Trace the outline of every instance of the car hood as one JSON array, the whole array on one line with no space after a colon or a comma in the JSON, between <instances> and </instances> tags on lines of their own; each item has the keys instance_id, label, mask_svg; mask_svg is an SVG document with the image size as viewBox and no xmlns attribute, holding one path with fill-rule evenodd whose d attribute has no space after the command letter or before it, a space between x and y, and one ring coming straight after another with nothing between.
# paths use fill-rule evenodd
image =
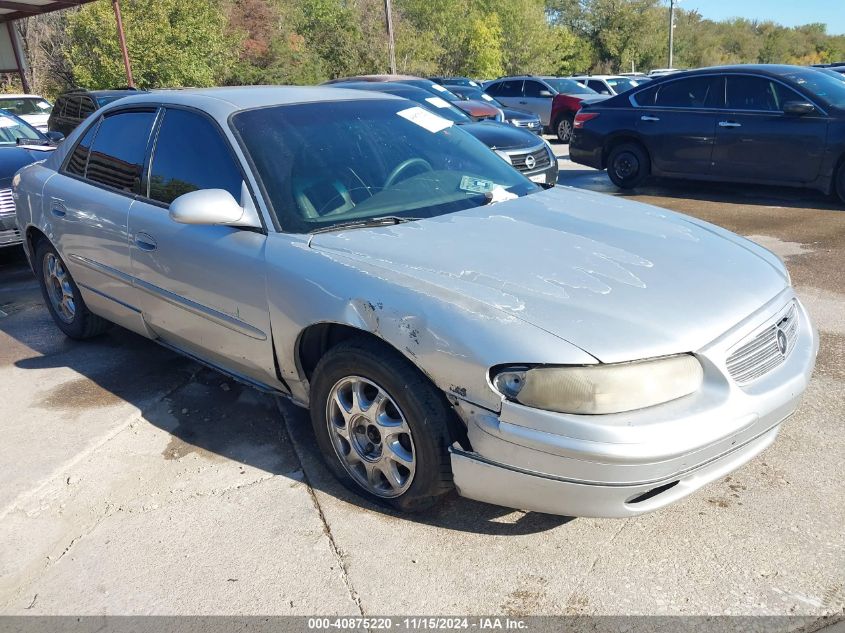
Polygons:
<instances>
[{"instance_id":1,"label":"car hood","mask_svg":"<svg viewBox=\"0 0 845 633\"><path fill-rule=\"evenodd\" d=\"M513 200L438 217L384 228L360 229L314 235L310 247L369 269L377 267L405 274L423 293L472 297L493 309L507 312L573 344L603 362L618 362L699 350L766 303L789 286L781 265L771 253L743 238L693 218L611 196L559 187ZM412 312L425 310L424 304L404 307ZM473 332L455 332L455 336L471 337ZM532 362L517 357L513 362Z\"/></svg>"},{"instance_id":2,"label":"car hood","mask_svg":"<svg viewBox=\"0 0 845 633\"><path fill-rule=\"evenodd\" d=\"M539 121L539 116L532 112L520 109L507 107L502 107L501 109L507 119L530 120L535 120Z\"/></svg>"},{"instance_id":3,"label":"car hood","mask_svg":"<svg viewBox=\"0 0 845 633\"><path fill-rule=\"evenodd\" d=\"M486 121L482 122L461 124L459 128L468 132L492 149L508 149L530 147L534 147L540 142L537 135L509 124Z\"/></svg>"},{"instance_id":4,"label":"car hood","mask_svg":"<svg viewBox=\"0 0 845 633\"><path fill-rule=\"evenodd\" d=\"M471 100L463 100L452 103L452 105L456 106L468 113L474 117L494 116L500 111L497 107L481 101Z\"/></svg>"},{"instance_id":5,"label":"car hood","mask_svg":"<svg viewBox=\"0 0 845 633\"><path fill-rule=\"evenodd\" d=\"M7 146L5 147L0 147L0 186L4 187L8 187L12 178L18 170L25 166L34 162L46 159L56 148L52 146L44 146L43 148L35 146Z\"/></svg>"}]
</instances>

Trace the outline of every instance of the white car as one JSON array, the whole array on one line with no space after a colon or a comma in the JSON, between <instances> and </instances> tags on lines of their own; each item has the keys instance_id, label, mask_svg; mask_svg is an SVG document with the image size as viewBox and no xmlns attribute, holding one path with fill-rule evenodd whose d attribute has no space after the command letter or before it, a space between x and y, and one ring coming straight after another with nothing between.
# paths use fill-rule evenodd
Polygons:
<instances>
[{"instance_id":1,"label":"white car","mask_svg":"<svg viewBox=\"0 0 845 633\"><path fill-rule=\"evenodd\" d=\"M0 96L0 109L6 110L19 117L43 133L48 132L48 119L53 107L51 103L41 96L32 94L5 94Z\"/></svg>"},{"instance_id":2,"label":"white car","mask_svg":"<svg viewBox=\"0 0 845 633\"><path fill-rule=\"evenodd\" d=\"M638 86L641 82L637 78L618 75L591 75L589 76L575 76L571 78L577 82L601 94L605 95L614 96Z\"/></svg>"}]
</instances>

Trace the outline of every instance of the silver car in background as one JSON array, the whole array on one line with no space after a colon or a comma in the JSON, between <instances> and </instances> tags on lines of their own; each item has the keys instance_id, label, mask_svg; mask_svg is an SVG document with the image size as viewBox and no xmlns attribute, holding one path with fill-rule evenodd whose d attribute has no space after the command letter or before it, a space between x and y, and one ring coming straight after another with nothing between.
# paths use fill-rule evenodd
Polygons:
<instances>
[{"instance_id":1,"label":"silver car in background","mask_svg":"<svg viewBox=\"0 0 845 633\"><path fill-rule=\"evenodd\" d=\"M703 221L622 199L560 187L542 190L457 127L415 103L388 95L331 88L267 87L138 94L105 107L83 123L47 161L24 168L15 178L14 193L26 250L56 325L72 338L94 337L114 322L256 387L309 407L317 442L331 470L352 489L401 510L422 510L454 487L464 496L516 508L568 515L626 517L663 507L740 466L765 449L797 405L814 366L819 339L780 259L760 246Z\"/></svg>"}]
</instances>

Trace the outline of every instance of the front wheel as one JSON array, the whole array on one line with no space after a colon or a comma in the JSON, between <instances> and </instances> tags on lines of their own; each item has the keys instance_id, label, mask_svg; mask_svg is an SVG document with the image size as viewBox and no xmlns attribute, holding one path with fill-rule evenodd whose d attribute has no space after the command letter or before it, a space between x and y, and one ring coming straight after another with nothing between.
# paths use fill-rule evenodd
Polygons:
<instances>
[{"instance_id":1,"label":"front wheel","mask_svg":"<svg viewBox=\"0 0 845 633\"><path fill-rule=\"evenodd\" d=\"M442 393L406 359L385 344L361 338L342 343L328 351L315 368L311 389L310 414L317 441L326 462L337 478L348 487L374 501L405 511L420 511L433 506L451 487L448 422L453 413Z\"/></svg>"},{"instance_id":2,"label":"front wheel","mask_svg":"<svg viewBox=\"0 0 845 633\"><path fill-rule=\"evenodd\" d=\"M572 135L574 118L567 114L560 119L555 127L555 131L558 139L561 143L567 144L570 143Z\"/></svg>"},{"instance_id":3,"label":"front wheel","mask_svg":"<svg viewBox=\"0 0 845 633\"><path fill-rule=\"evenodd\" d=\"M648 176L650 172L650 160L644 148L639 143L624 143L613 148L610 152L607 163L607 172L612 182L618 187L624 189L634 188L643 182Z\"/></svg>"}]
</instances>

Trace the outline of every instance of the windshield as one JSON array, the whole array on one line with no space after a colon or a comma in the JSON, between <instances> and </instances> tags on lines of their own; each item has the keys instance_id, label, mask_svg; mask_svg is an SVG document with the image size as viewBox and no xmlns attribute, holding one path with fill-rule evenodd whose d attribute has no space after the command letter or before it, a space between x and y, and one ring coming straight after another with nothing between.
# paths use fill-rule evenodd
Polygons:
<instances>
[{"instance_id":1,"label":"windshield","mask_svg":"<svg viewBox=\"0 0 845 633\"><path fill-rule=\"evenodd\" d=\"M845 83L833 73L822 69L800 69L781 74L783 78L796 84L817 97L826 104L835 106L839 108L845 108Z\"/></svg>"},{"instance_id":2,"label":"windshield","mask_svg":"<svg viewBox=\"0 0 845 633\"><path fill-rule=\"evenodd\" d=\"M617 94L627 91L639 85L638 81L627 78L610 78L605 81L609 84Z\"/></svg>"},{"instance_id":3,"label":"windshield","mask_svg":"<svg viewBox=\"0 0 845 633\"><path fill-rule=\"evenodd\" d=\"M42 135L33 128L24 122L8 114L0 112L0 145L15 145L19 139L38 141L43 141Z\"/></svg>"},{"instance_id":4,"label":"windshield","mask_svg":"<svg viewBox=\"0 0 845 633\"><path fill-rule=\"evenodd\" d=\"M340 223L379 217L429 218L479 206L494 198L521 196L541 190L477 140L447 120L407 100L376 100L334 101L266 107L237 113L231 121L253 165L283 230L304 234Z\"/></svg>"},{"instance_id":5,"label":"windshield","mask_svg":"<svg viewBox=\"0 0 845 633\"><path fill-rule=\"evenodd\" d=\"M119 99L125 95L108 95L106 96L96 96L96 101L99 107L102 107Z\"/></svg>"},{"instance_id":6,"label":"windshield","mask_svg":"<svg viewBox=\"0 0 845 633\"><path fill-rule=\"evenodd\" d=\"M487 94L480 89L475 87L465 86L451 86L447 86L449 90L468 99L476 100L486 102L499 107L505 107L493 97Z\"/></svg>"},{"instance_id":7,"label":"windshield","mask_svg":"<svg viewBox=\"0 0 845 633\"><path fill-rule=\"evenodd\" d=\"M598 94L596 91L580 84L574 80L562 78L546 78L543 80L557 91L557 92L567 94Z\"/></svg>"},{"instance_id":8,"label":"windshield","mask_svg":"<svg viewBox=\"0 0 845 633\"><path fill-rule=\"evenodd\" d=\"M9 111L16 115L32 115L49 114L52 109L52 105L47 101L41 98L0 98L0 108Z\"/></svg>"}]
</instances>

